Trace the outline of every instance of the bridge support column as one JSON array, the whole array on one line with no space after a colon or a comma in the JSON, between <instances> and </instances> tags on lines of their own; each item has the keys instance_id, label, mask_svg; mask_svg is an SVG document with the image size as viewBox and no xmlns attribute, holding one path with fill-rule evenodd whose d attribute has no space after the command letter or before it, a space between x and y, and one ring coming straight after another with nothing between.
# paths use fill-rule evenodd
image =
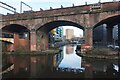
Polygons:
<instances>
[{"instance_id":1,"label":"bridge support column","mask_svg":"<svg viewBox=\"0 0 120 80\"><path fill-rule=\"evenodd\" d=\"M112 44L113 40L113 27L109 26L107 26L107 44Z\"/></svg>"},{"instance_id":2,"label":"bridge support column","mask_svg":"<svg viewBox=\"0 0 120 80\"><path fill-rule=\"evenodd\" d=\"M86 28L85 31L85 43L87 46L91 46L92 48L93 44L93 40L92 33L93 32L92 28Z\"/></svg>"},{"instance_id":3,"label":"bridge support column","mask_svg":"<svg viewBox=\"0 0 120 80\"><path fill-rule=\"evenodd\" d=\"M48 49L48 35L41 31L37 32L37 50L41 50L42 51Z\"/></svg>"},{"instance_id":4,"label":"bridge support column","mask_svg":"<svg viewBox=\"0 0 120 80\"><path fill-rule=\"evenodd\" d=\"M44 37L44 42L45 50L48 49L48 34L45 34Z\"/></svg>"},{"instance_id":5,"label":"bridge support column","mask_svg":"<svg viewBox=\"0 0 120 80\"><path fill-rule=\"evenodd\" d=\"M19 34L15 33L14 34L14 50L16 50L19 46Z\"/></svg>"},{"instance_id":6,"label":"bridge support column","mask_svg":"<svg viewBox=\"0 0 120 80\"><path fill-rule=\"evenodd\" d=\"M36 43L36 31L35 30L31 30L30 35L30 50L32 51L36 51L36 46L37 48Z\"/></svg>"}]
</instances>

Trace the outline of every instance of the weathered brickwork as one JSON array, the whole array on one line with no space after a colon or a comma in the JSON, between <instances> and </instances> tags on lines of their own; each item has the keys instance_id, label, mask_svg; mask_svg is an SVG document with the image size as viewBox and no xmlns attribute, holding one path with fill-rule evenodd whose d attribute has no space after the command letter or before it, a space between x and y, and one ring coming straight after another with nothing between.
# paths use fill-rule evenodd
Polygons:
<instances>
[{"instance_id":1,"label":"weathered brickwork","mask_svg":"<svg viewBox=\"0 0 120 80\"><path fill-rule=\"evenodd\" d=\"M58 21L58 23L62 21L67 21L72 24L74 23L80 25L80 28L78 25L77 27L85 30L85 35L86 45L88 45L92 46L92 36L93 28L98 25L105 23L110 23L106 21L106 20L110 18L114 18L116 20L120 18L120 2L105 2L107 3L102 3L86 5L78 6L63 8L47 10L33 12L27 13L18 14L20 13L7 15L2 16L2 21L1 19L0 24L2 24L2 26L0 26L1 29L6 26L10 25L11 24L17 24L21 25L25 27L31 31L31 30L35 30L35 32L31 32L31 42L31 50L36 50L37 48L37 41L35 41L37 37L36 35L36 31L42 27L46 27L44 28L42 29L47 29L47 30L57 27L55 26L51 28L50 27L52 26L45 26L45 24L48 24L53 22ZM66 23L64 24L60 26L62 26L66 25ZM32 37L36 38L35 39L34 41ZM44 38L43 41L45 41Z\"/></svg>"}]
</instances>

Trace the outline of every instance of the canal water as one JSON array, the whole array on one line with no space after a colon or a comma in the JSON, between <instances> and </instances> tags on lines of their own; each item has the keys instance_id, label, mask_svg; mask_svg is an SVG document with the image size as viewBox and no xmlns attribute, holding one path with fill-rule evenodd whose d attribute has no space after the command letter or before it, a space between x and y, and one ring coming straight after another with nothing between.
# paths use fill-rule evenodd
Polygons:
<instances>
[{"instance_id":1,"label":"canal water","mask_svg":"<svg viewBox=\"0 0 120 80\"><path fill-rule=\"evenodd\" d=\"M59 48L63 51L55 55L42 55L36 56L24 55L19 56L11 55L3 55L3 63L5 67L4 66L3 70L6 70L8 66L13 65L14 65L14 68L6 72L2 75L3 79L4 80L6 78L30 78L28 79L37 78L118 78L118 61L116 60L110 60L90 58L82 57L76 54L75 49L76 49L76 45L67 45Z\"/></svg>"}]
</instances>

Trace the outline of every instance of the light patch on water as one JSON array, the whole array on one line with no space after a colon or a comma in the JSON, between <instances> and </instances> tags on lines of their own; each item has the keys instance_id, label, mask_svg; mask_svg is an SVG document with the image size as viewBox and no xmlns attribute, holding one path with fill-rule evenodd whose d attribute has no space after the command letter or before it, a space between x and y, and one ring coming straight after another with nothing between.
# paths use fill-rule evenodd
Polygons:
<instances>
[{"instance_id":1,"label":"light patch on water","mask_svg":"<svg viewBox=\"0 0 120 80\"><path fill-rule=\"evenodd\" d=\"M75 49L73 49L73 53L67 54L66 53L66 47L68 46L64 46L63 52L64 56L64 57L59 66L60 67L67 68L71 68L82 69L81 66L81 60L82 58L77 55L76 56L75 50L76 46L72 47Z\"/></svg>"},{"instance_id":2,"label":"light patch on water","mask_svg":"<svg viewBox=\"0 0 120 80\"><path fill-rule=\"evenodd\" d=\"M118 66L119 65L113 64L115 70L117 70L117 73L119 69Z\"/></svg>"}]
</instances>

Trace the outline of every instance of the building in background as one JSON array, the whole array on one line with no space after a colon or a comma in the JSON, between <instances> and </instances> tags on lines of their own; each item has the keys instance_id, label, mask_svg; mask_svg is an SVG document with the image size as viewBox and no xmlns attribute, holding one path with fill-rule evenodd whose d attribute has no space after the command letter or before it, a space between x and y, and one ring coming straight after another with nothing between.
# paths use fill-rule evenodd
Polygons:
<instances>
[{"instance_id":1,"label":"building in background","mask_svg":"<svg viewBox=\"0 0 120 80\"><path fill-rule=\"evenodd\" d=\"M56 29L56 33L55 37L57 40L57 38L62 40L63 38L63 27L57 27Z\"/></svg>"},{"instance_id":2,"label":"building in background","mask_svg":"<svg viewBox=\"0 0 120 80\"><path fill-rule=\"evenodd\" d=\"M106 25L101 25L97 27L93 30L93 43L97 44L102 45L104 44L105 46L107 39L107 32Z\"/></svg>"},{"instance_id":3,"label":"building in background","mask_svg":"<svg viewBox=\"0 0 120 80\"><path fill-rule=\"evenodd\" d=\"M54 35L56 35L56 28L52 30L51 33Z\"/></svg>"},{"instance_id":4,"label":"building in background","mask_svg":"<svg viewBox=\"0 0 120 80\"><path fill-rule=\"evenodd\" d=\"M107 45L108 41L107 43L107 28L106 27L108 26L104 25L103 25L96 27L93 32L93 42L98 44L101 45L99 44L104 45L102 44L106 45L105 44ZM113 45L117 44L118 36L118 25L114 26L113 25L112 32L112 44L115 44Z\"/></svg>"},{"instance_id":5,"label":"building in background","mask_svg":"<svg viewBox=\"0 0 120 80\"><path fill-rule=\"evenodd\" d=\"M70 40L71 39L74 37L74 30L72 29L66 29L66 39Z\"/></svg>"},{"instance_id":6,"label":"building in background","mask_svg":"<svg viewBox=\"0 0 120 80\"><path fill-rule=\"evenodd\" d=\"M63 27L62 26L60 27L55 28L49 32L49 43L53 43L63 41Z\"/></svg>"},{"instance_id":7,"label":"building in background","mask_svg":"<svg viewBox=\"0 0 120 80\"><path fill-rule=\"evenodd\" d=\"M118 25L117 25L113 27L113 37L114 45L117 45L118 43Z\"/></svg>"}]
</instances>

